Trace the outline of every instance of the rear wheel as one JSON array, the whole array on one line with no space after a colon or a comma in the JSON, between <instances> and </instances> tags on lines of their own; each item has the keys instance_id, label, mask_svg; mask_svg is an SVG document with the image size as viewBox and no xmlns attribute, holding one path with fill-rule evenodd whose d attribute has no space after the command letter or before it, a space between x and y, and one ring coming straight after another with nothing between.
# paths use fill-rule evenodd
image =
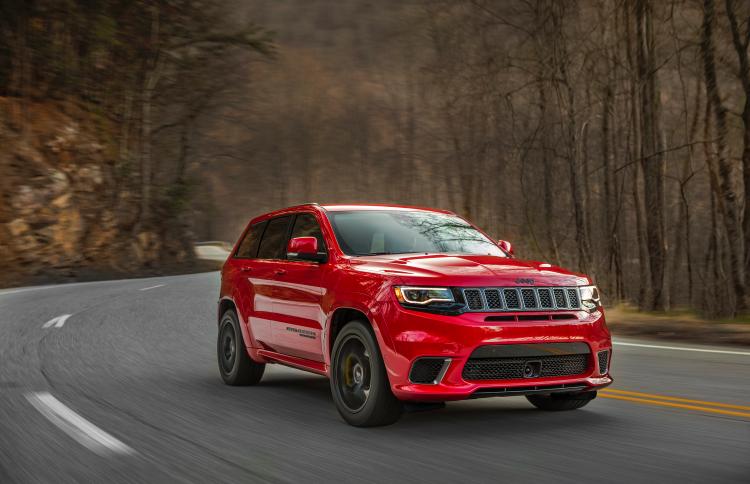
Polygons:
<instances>
[{"instance_id":1,"label":"rear wheel","mask_svg":"<svg viewBox=\"0 0 750 484\"><path fill-rule=\"evenodd\" d=\"M227 385L237 386L256 385L261 379L264 372L265 364L255 362L249 356L245 346L238 319L235 311L230 309L225 312L219 325L219 333L217 343L217 351L218 365L222 378Z\"/></svg>"},{"instance_id":2,"label":"rear wheel","mask_svg":"<svg viewBox=\"0 0 750 484\"><path fill-rule=\"evenodd\" d=\"M591 392L575 393L554 393L547 395L529 395L526 397L530 403L540 409L550 411L558 411L578 409L586 405L596 397L596 391Z\"/></svg>"},{"instance_id":3,"label":"rear wheel","mask_svg":"<svg viewBox=\"0 0 750 484\"><path fill-rule=\"evenodd\" d=\"M364 427L388 425L398 420L402 412L402 403L392 394L383 361L375 338L369 326L359 321L353 321L345 325L335 340L331 360L331 386L333 398L339 412L346 422L354 426Z\"/></svg>"}]
</instances>

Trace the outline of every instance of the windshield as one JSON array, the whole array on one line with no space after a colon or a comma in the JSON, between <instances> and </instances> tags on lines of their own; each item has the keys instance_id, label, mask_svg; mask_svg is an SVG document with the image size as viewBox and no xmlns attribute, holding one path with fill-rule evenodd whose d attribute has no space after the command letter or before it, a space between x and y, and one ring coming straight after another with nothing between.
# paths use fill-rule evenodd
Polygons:
<instances>
[{"instance_id":1,"label":"windshield","mask_svg":"<svg viewBox=\"0 0 750 484\"><path fill-rule=\"evenodd\" d=\"M439 253L506 256L504 252L488 238L464 220L454 215L420 211L353 211L331 212L327 214L341 249L346 255L371 255L421 253Z\"/></svg>"}]
</instances>

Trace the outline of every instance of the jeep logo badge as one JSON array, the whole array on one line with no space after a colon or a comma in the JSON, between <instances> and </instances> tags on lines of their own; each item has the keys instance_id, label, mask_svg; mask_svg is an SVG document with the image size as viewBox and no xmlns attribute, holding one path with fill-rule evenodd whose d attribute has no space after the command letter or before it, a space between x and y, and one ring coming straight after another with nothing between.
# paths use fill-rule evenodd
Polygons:
<instances>
[{"instance_id":1,"label":"jeep logo badge","mask_svg":"<svg viewBox=\"0 0 750 484\"><path fill-rule=\"evenodd\" d=\"M516 284L526 284L533 285L534 283L534 279L528 278L517 278L515 281Z\"/></svg>"}]
</instances>

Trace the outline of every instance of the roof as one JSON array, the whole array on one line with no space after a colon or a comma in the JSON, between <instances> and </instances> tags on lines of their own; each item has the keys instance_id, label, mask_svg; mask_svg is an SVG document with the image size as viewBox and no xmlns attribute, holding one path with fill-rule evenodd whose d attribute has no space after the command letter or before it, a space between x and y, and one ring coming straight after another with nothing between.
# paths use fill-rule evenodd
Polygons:
<instances>
[{"instance_id":1,"label":"roof","mask_svg":"<svg viewBox=\"0 0 750 484\"><path fill-rule=\"evenodd\" d=\"M327 211L335 212L340 211L403 211L420 211L440 213L455 215L453 212L447 210L413 206L389 204L334 204L320 205L316 203L307 203L277 210L259 215L250 220L250 224L257 223L258 221L306 209L309 210L317 208Z\"/></svg>"},{"instance_id":2,"label":"roof","mask_svg":"<svg viewBox=\"0 0 750 484\"><path fill-rule=\"evenodd\" d=\"M453 214L453 212L447 210L424 207L390 204L328 204L319 206L326 211L364 211L387 210L392 211L396 210L401 211L426 211Z\"/></svg>"}]
</instances>

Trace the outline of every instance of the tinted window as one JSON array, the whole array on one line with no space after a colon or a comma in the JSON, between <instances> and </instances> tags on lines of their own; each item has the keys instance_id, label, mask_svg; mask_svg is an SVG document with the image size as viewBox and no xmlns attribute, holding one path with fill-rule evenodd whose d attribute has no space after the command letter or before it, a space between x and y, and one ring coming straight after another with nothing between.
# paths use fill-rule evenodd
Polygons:
<instances>
[{"instance_id":1,"label":"tinted window","mask_svg":"<svg viewBox=\"0 0 750 484\"><path fill-rule=\"evenodd\" d=\"M501 249L492 241L464 220L454 215L419 211L353 211L349 212L329 212L328 216L341 249L348 255L366 255L416 253L443 253L505 256Z\"/></svg>"},{"instance_id":2,"label":"tinted window","mask_svg":"<svg viewBox=\"0 0 750 484\"><path fill-rule=\"evenodd\" d=\"M285 246L287 238L287 233L291 216L285 216L270 220L263 234L257 257L261 259L285 259Z\"/></svg>"},{"instance_id":3,"label":"tinted window","mask_svg":"<svg viewBox=\"0 0 750 484\"><path fill-rule=\"evenodd\" d=\"M267 222L261 222L253 225L251 227L240 244L234 257L241 258L255 258L257 253L260 240Z\"/></svg>"},{"instance_id":4,"label":"tinted window","mask_svg":"<svg viewBox=\"0 0 750 484\"><path fill-rule=\"evenodd\" d=\"M297 237L315 237L318 242L318 253L326 253L324 241L320 227L314 215L308 213L298 214L295 220L291 236L292 238Z\"/></svg>"}]
</instances>

